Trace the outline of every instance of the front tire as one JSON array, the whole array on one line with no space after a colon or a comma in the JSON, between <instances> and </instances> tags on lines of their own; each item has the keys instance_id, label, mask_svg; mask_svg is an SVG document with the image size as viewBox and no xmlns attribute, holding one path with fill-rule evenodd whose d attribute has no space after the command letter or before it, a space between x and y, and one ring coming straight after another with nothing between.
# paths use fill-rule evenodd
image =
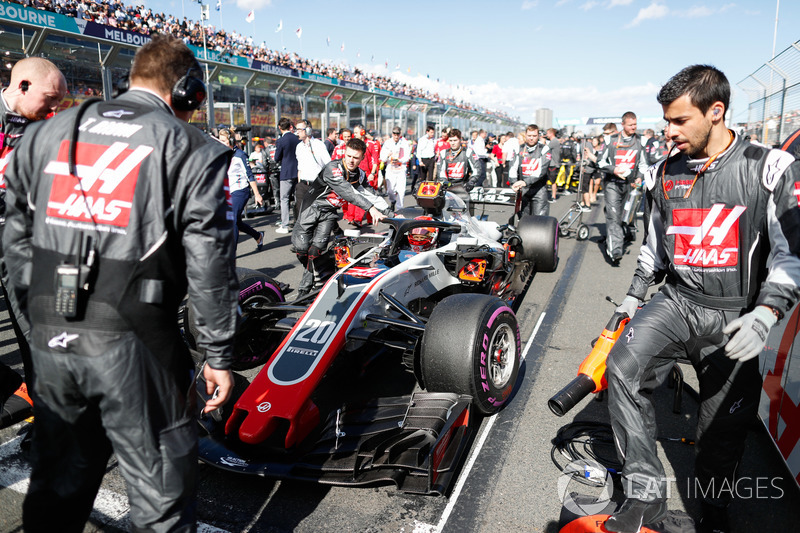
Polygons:
<instances>
[{"instance_id":1,"label":"front tire","mask_svg":"<svg viewBox=\"0 0 800 533\"><path fill-rule=\"evenodd\" d=\"M265 312L254 309L259 305L286 301L277 283L269 277L257 271L238 267L236 271L239 282L239 304L242 314L236 334L234 359L231 368L235 370L245 370L265 363L283 339L283 333L265 330L264 325L267 320L276 320L285 317L285 313L274 313L274 316L265 317ZM203 357L196 351L196 340L198 332L195 326L194 311L191 305L187 304L184 320L184 334L189 345L193 350L193 356Z\"/></svg>"},{"instance_id":2,"label":"front tire","mask_svg":"<svg viewBox=\"0 0 800 533\"><path fill-rule=\"evenodd\" d=\"M422 341L420 363L422 384L429 392L448 392L470 395L478 412L488 416L499 410L510 397L517 379L521 355L519 331L515 314L505 303L496 297L478 294L458 294L446 298L435 307L428 321Z\"/></svg>"}]
</instances>

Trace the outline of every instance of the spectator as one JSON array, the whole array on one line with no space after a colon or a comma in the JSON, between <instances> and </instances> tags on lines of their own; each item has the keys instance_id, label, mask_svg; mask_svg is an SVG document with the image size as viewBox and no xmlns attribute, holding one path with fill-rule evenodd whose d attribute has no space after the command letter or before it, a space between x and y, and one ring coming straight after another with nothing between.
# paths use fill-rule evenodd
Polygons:
<instances>
[{"instance_id":1,"label":"spectator","mask_svg":"<svg viewBox=\"0 0 800 533\"><path fill-rule=\"evenodd\" d=\"M424 181L432 181L434 178L435 144L434 137L435 129L431 126L427 126L425 135L419 138L417 145L417 156L420 162L420 173Z\"/></svg>"},{"instance_id":2,"label":"spectator","mask_svg":"<svg viewBox=\"0 0 800 533\"><path fill-rule=\"evenodd\" d=\"M394 127L392 131L392 137L383 146L380 153L380 160L385 163L386 175L386 186L388 198L392 210L403 208L403 203L406 187L407 165L411 157L411 148L407 140L401 136L401 131L399 127Z\"/></svg>"},{"instance_id":3,"label":"spectator","mask_svg":"<svg viewBox=\"0 0 800 533\"><path fill-rule=\"evenodd\" d=\"M241 219L246 204L250 197L250 191L253 191L256 205L263 205L263 198L258 190L255 178L247 162L245 154L237 145L234 132L225 128L219 130L219 140L234 151L228 170L228 181L235 221L238 230L246 233L256 240L257 250L261 250L265 233L257 231ZM235 238L238 242L238 231Z\"/></svg>"},{"instance_id":4,"label":"spectator","mask_svg":"<svg viewBox=\"0 0 800 533\"><path fill-rule=\"evenodd\" d=\"M293 126L289 118L283 117L279 121L278 126L280 133L280 138L276 141L275 161L280 163L280 204L281 216L275 233L289 234L290 212L290 203L297 185L298 165L296 154L296 147L300 142L297 136L292 132Z\"/></svg>"},{"instance_id":5,"label":"spectator","mask_svg":"<svg viewBox=\"0 0 800 533\"><path fill-rule=\"evenodd\" d=\"M336 128L328 128L326 138L324 143L330 157L332 157L335 148L337 144L336 133Z\"/></svg>"},{"instance_id":6,"label":"spectator","mask_svg":"<svg viewBox=\"0 0 800 533\"><path fill-rule=\"evenodd\" d=\"M487 133L484 129L480 129L475 136L473 143L473 151L475 158L475 165L477 177L476 185L483 186L486 179L486 170L488 155L485 144Z\"/></svg>"},{"instance_id":7,"label":"spectator","mask_svg":"<svg viewBox=\"0 0 800 533\"><path fill-rule=\"evenodd\" d=\"M553 128L549 128L546 133L551 158L550 159L548 167L548 183L551 187L551 195L550 202L552 203L556 201L558 188L557 181L557 177L561 162L561 144L557 135L557 131Z\"/></svg>"}]
</instances>

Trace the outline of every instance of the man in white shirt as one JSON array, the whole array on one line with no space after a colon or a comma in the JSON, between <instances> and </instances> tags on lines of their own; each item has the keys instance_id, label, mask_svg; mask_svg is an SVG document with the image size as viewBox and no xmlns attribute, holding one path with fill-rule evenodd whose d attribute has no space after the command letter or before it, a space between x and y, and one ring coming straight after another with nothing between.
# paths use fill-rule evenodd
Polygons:
<instances>
[{"instance_id":1,"label":"man in white shirt","mask_svg":"<svg viewBox=\"0 0 800 533\"><path fill-rule=\"evenodd\" d=\"M385 176L388 199L392 205L392 210L398 210L403 208L403 199L405 194L406 184L407 163L410 159L411 153L411 148L407 140L401 137L401 132L399 127L393 127L391 138L384 143L380 154L380 160L385 163Z\"/></svg>"},{"instance_id":2,"label":"man in white shirt","mask_svg":"<svg viewBox=\"0 0 800 533\"><path fill-rule=\"evenodd\" d=\"M303 202L312 184L317 178L326 164L331 161L331 157L322 141L312 137L312 125L307 119L298 121L295 125L295 131L300 141L296 148L296 156L298 164L298 182L295 194L296 209L298 214L302 212L304 207Z\"/></svg>"},{"instance_id":3,"label":"man in white shirt","mask_svg":"<svg viewBox=\"0 0 800 533\"><path fill-rule=\"evenodd\" d=\"M421 181L434 181L435 155L435 146L436 142L434 138L435 130L433 126L427 126L425 135L419 138L417 145L417 156L420 162L420 177Z\"/></svg>"},{"instance_id":4,"label":"man in white shirt","mask_svg":"<svg viewBox=\"0 0 800 533\"><path fill-rule=\"evenodd\" d=\"M479 186L483 186L486 178L486 173L488 154L485 144L487 133L484 129L480 129L473 143L473 151L476 158L475 163L475 168L477 176L477 180L476 184Z\"/></svg>"}]
</instances>

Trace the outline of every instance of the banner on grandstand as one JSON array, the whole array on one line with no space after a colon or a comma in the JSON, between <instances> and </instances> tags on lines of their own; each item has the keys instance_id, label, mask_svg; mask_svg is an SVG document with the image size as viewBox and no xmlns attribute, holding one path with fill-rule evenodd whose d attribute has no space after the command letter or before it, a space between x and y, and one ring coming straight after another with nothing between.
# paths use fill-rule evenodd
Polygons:
<instances>
[{"instance_id":1,"label":"banner on grandstand","mask_svg":"<svg viewBox=\"0 0 800 533\"><path fill-rule=\"evenodd\" d=\"M295 77L299 77L298 71L289 67L282 66L269 63L258 60L253 60L250 68L264 72L282 76Z\"/></svg>"},{"instance_id":2,"label":"banner on grandstand","mask_svg":"<svg viewBox=\"0 0 800 533\"><path fill-rule=\"evenodd\" d=\"M63 15L36 9L27 8L19 5L2 2L0 5L0 20L11 22L26 23L73 33L78 33L78 28L76 24L76 19Z\"/></svg>"},{"instance_id":3,"label":"banner on grandstand","mask_svg":"<svg viewBox=\"0 0 800 533\"><path fill-rule=\"evenodd\" d=\"M82 28L83 35L101 38L124 44L136 46L142 46L151 40L150 36L131 31L116 28L109 26L103 25L90 21L84 21L86 26Z\"/></svg>"}]
</instances>

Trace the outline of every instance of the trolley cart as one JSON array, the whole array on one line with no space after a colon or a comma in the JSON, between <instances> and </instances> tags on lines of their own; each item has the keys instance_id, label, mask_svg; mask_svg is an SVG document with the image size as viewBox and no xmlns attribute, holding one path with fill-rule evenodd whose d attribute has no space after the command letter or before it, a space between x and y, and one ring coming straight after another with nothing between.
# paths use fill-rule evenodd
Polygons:
<instances>
[{"instance_id":1,"label":"trolley cart","mask_svg":"<svg viewBox=\"0 0 800 533\"><path fill-rule=\"evenodd\" d=\"M579 203L576 201L572 203L569 209L561 218L558 223L559 235L562 237L568 237L574 234L578 240L584 240L588 238L590 231L590 227L582 222L583 211Z\"/></svg>"}]
</instances>

